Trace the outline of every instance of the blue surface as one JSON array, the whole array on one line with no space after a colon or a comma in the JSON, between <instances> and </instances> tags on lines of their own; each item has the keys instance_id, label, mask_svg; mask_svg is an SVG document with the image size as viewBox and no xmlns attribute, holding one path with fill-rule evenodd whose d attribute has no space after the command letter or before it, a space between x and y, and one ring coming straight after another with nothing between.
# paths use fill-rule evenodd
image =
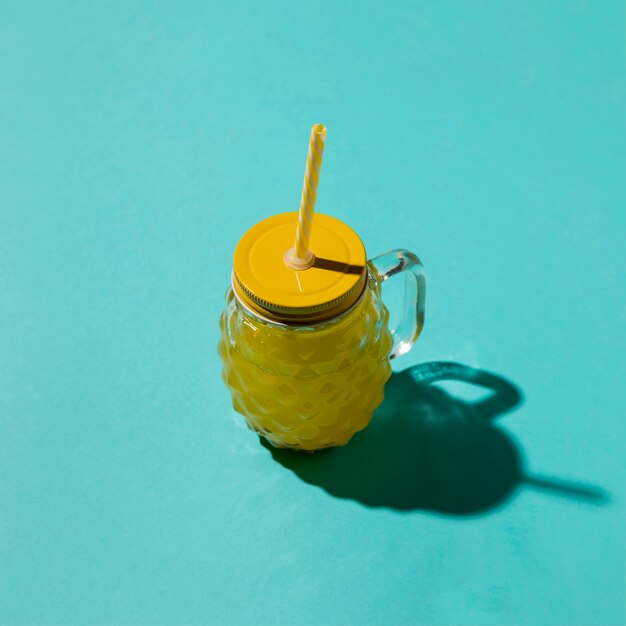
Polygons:
<instances>
[{"instance_id":1,"label":"blue surface","mask_svg":"<svg viewBox=\"0 0 626 626\"><path fill-rule=\"evenodd\" d=\"M331 624L623 624L625 551L624 280L626 84L623 1L433 2L405 3L1 2L0 22L0 622L16 624L184 624L188 623ZM235 242L247 227L269 214L298 207L310 124L322 121L329 129L318 206L354 226L372 255L397 246L418 251L429 273L426 329L415 350L393 365L400 370L441 359L492 373L505 394L503 406L463 405L456 398L474 399L476 386L415 387L408 373L395 375L373 425L342 450L304 459L269 453L232 410L216 353L218 322ZM465 424L469 412L484 423Z\"/></svg>"}]
</instances>

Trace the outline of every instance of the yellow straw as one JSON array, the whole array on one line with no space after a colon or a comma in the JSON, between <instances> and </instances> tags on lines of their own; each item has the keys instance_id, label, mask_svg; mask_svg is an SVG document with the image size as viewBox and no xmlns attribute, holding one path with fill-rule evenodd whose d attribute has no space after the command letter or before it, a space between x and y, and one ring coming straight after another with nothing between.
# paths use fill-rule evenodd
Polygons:
<instances>
[{"instance_id":1,"label":"yellow straw","mask_svg":"<svg viewBox=\"0 0 626 626\"><path fill-rule=\"evenodd\" d=\"M296 266L303 269L312 265L314 258L312 253L309 249L309 244L318 186L326 135L326 127L320 123L312 126L310 138L308 155L301 200L294 249L290 256L291 265Z\"/></svg>"}]
</instances>

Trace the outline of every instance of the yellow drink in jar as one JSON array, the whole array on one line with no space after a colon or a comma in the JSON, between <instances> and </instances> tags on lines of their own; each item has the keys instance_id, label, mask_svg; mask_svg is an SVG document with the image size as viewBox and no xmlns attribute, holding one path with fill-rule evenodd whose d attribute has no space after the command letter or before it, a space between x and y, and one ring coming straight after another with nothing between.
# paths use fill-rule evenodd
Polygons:
<instances>
[{"instance_id":1,"label":"yellow drink in jar","mask_svg":"<svg viewBox=\"0 0 626 626\"><path fill-rule=\"evenodd\" d=\"M289 249L298 213L285 213L263 220L242 237L235 251L232 285L227 292L226 307L220 318L221 334L219 352L223 362L223 379L231 392L234 408L244 416L249 426L275 446L310 451L346 444L354 434L368 425L375 409L382 402L384 385L391 373L390 358L407 350L417 338L423 322L424 282L422 267L417 257L406 251L394 251L368 262L363 244L354 231L342 222L327 215L318 215L310 246L315 252L314 264L302 270L293 269L284 260L285 252ZM403 271L407 277L407 313L394 340L388 326L388 312L382 300L381 287L386 278Z\"/></svg>"},{"instance_id":2,"label":"yellow drink in jar","mask_svg":"<svg viewBox=\"0 0 626 626\"><path fill-rule=\"evenodd\" d=\"M226 309L220 319L222 336L218 347L224 364L223 377L231 392L235 409L246 417L249 426L276 446L310 451L347 443L354 434L368 425L374 410L382 401L384 385L391 373L389 357L394 342L387 326L388 314L380 296L381 286L371 266L367 278L368 284L358 301L348 311L333 319L311 326L285 326L256 317L239 304L232 290L228 289Z\"/></svg>"},{"instance_id":3,"label":"yellow drink in jar","mask_svg":"<svg viewBox=\"0 0 626 626\"><path fill-rule=\"evenodd\" d=\"M238 243L234 257L231 289L227 293L226 308L220 319L221 335L219 350L223 363L223 378L231 393L235 409L245 417L249 426L275 446L311 451L347 443L354 434L368 425L374 410L382 401L384 384L391 375L390 359L409 350L422 330L424 312L424 275L418 258L408 251L396 250L380 256L368 263L363 243L355 232L344 223L327 215L317 215L312 231L314 210L327 128L317 123L312 127L299 212L279 214L264 220L247 231ZM381 299L381 285L387 278L406 271L405 317L395 331L388 330L388 313Z\"/></svg>"}]
</instances>

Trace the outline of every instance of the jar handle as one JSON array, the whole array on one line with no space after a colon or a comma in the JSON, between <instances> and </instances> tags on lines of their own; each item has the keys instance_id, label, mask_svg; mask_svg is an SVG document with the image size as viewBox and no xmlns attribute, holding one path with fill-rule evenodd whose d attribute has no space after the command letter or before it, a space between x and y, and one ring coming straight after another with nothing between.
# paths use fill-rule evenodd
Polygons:
<instances>
[{"instance_id":1,"label":"jar handle","mask_svg":"<svg viewBox=\"0 0 626 626\"><path fill-rule=\"evenodd\" d=\"M393 276L400 273L405 273L404 314L398 325L390 331L394 339L394 345L390 355L390 360L402 355L409 351L421 333L424 323L425 299L425 273L422 263L416 255L406 250L399 249L384 253L370 260L381 283Z\"/></svg>"}]
</instances>

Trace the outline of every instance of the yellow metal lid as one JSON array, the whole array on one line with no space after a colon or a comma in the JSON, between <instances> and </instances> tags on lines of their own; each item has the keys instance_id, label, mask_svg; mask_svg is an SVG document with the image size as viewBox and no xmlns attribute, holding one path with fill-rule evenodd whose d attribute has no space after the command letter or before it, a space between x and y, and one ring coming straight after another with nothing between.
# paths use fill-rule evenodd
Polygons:
<instances>
[{"instance_id":1,"label":"yellow metal lid","mask_svg":"<svg viewBox=\"0 0 626 626\"><path fill-rule=\"evenodd\" d=\"M263 316L279 322L301 324L324 321L342 313L355 303L363 291L367 276L365 247L355 231L339 220L328 215L316 213L310 241L310 249L314 255L313 265L305 269L296 270L288 265L289 253L293 245L299 212L289 212L276 215L259 222L245 233L236 247L233 268L233 285L236 295L246 306Z\"/></svg>"}]
</instances>

